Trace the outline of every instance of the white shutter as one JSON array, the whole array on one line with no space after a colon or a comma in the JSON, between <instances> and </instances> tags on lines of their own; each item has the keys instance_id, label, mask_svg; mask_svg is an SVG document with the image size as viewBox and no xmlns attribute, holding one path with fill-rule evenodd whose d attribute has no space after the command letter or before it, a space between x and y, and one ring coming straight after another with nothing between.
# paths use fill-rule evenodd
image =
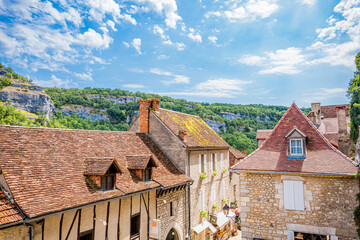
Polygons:
<instances>
[{"instance_id":1,"label":"white shutter","mask_svg":"<svg viewBox=\"0 0 360 240\"><path fill-rule=\"evenodd\" d=\"M294 231L292 231L288 230L288 236L287 240L294 240Z\"/></svg>"},{"instance_id":2,"label":"white shutter","mask_svg":"<svg viewBox=\"0 0 360 240\"><path fill-rule=\"evenodd\" d=\"M283 183L284 202L284 207L285 209L294 210L294 194L293 181L290 181L284 180Z\"/></svg>"},{"instance_id":3,"label":"white shutter","mask_svg":"<svg viewBox=\"0 0 360 240\"><path fill-rule=\"evenodd\" d=\"M211 188L211 202L213 205L216 201L216 197L215 188L213 185Z\"/></svg>"},{"instance_id":4,"label":"white shutter","mask_svg":"<svg viewBox=\"0 0 360 240\"><path fill-rule=\"evenodd\" d=\"M213 154L210 154L210 171L213 171L214 167L213 169Z\"/></svg>"},{"instance_id":5,"label":"white shutter","mask_svg":"<svg viewBox=\"0 0 360 240\"><path fill-rule=\"evenodd\" d=\"M217 168L217 153L214 154L215 160L215 168L214 168L216 172Z\"/></svg>"},{"instance_id":6,"label":"white shutter","mask_svg":"<svg viewBox=\"0 0 360 240\"><path fill-rule=\"evenodd\" d=\"M201 174L201 165L202 167L201 158L201 154L199 154L199 167L198 165L199 169L199 174Z\"/></svg>"},{"instance_id":7,"label":"white shutter","mask_svg":"<svg viewBox=\"0 0 360 240\"><path fill-rule=\"evenodd\" d=\"M200 211L204 210L204 194L202 188L200 191L200 197L199 201L200 203L199 202Z\"/></svg>"},{"instance_id":8,"label":"white shutter","mask_svg":"<svg viewBox=\"0 0 360 240\"><path fill-rule=\"evenodd\" d=\"M304 210L304 197L303 182L301 181L293 181L294 191L294 204L295 210Z\"/></svg>"},{"instance_id":9,"label":"white shutter","mask_svg":"<svg viewBox=\"0 0 360 240\"><path fill-rule=\"evenodd\" d=\"M220 153L220 159L221 167L221 171L224 167L224 153Z\"/></svg>"},{"instance_id":10,"label":"white shutter","mask_svg":"<svg viewBox=\"0 0 360 240\"><path fill-rule=\"evenodd\" d=\"M206 174L208 172L207 169L207 159L206 158L207 154L204 154L204 173Z\"/></svg>"},{"instance_id":11,"label":"white shutter","mask_svg":"<svg viewBox=\"0 0 360 240\"><path fill-rule=\"evenodd\" d=\"M224 199L225 199L225 187L224 180L222 180L221 183L221 198Z\"/></svg>"}]
</instances>

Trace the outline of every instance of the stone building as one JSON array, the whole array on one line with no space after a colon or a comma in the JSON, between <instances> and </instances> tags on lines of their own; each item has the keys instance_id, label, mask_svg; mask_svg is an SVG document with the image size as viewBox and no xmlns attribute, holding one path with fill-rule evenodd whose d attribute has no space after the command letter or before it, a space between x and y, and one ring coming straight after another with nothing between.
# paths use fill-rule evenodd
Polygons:
<instances>
[{"instance_id":1,"label":"stone building","mask_svg":"<svg viewBox=\"0 0 360 240\"><path fill-rule=\"evenodd\" d=\"M185 234L186 214L183 210L185 206L185 188L193 180L180 172L146 134L123 132L98 131L0 126L0 239L12 240L33 239L37 240L68 239L86 240L91 239L107 239L111 240L128 239L146 240L150 237L158 239L182 239ZM176 220L177 224L168 224ZM169 209L165 202L171 204Z\"/></svg>"},{"instance_id":2,"label":"stone building","mask_svg":"<svg viewBox=\"0 0 360 240\"><path fill-rule=\"evenodd\" d=\"M263 143L258 149L231 168L231 170L240 174L240 199L242 234L243 239L357 239L357 229L353 217L353 212L358 203L356 195L359 191L359 181L356 177L358 166L354 162L332 145L312 122L294 103L287 111Z\"/></svg>"},{"instance_id":3,"label":"stone building","mask_svg":"<svg viewBox=\"0 0 360 240\"><path fill-rule=\"evenodd\" d=\"M167 156L178 169L181 172L192 178L194 182L186 191L187 206L185 210L190 216L186 238L197 239L212 239L213 235L217 229L207 221L209 217L201 217L200 212L216 215L216 211L211 208L217 204L221 211L223 204L223 200L234 201L233 194L229 181L229 145L204 122L200 117L168 110L161 109L159 99L148 99L146 100L140 100L140 113L138 117L130 127L129 131L135 132L146 133Z\"/></svg>"}]
</instances>

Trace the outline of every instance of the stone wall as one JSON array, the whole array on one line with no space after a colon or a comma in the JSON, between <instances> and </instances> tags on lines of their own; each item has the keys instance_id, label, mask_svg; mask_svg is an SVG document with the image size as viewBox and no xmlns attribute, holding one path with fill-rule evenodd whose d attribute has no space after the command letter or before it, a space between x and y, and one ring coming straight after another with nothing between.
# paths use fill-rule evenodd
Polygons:
<instances>
[{"instance_id":1,"label":"stone wall","mask_svg":"<svg viewBox=\"0 0 360 240\"><path fill-rule=\"evenodd\" d=\"M185 239L185 234L186 229L185 224L185 212L186 208L185 204L185 190L183 189L178 191L172 192L157 198L157 219L161 220L161 239L165 240L167 235L172 228L175 228L178 233L181 240ZM170 201L173 205L173 216L170 216Z\"/></svg>"},{"instance_id":2,"label":"stone wall","mask_svg":"<svg viewBox=\"0 0 360 240\"><path fill-rule=\"evenodd\" d=\"M358 205L356 195L359 191L359 186L358 179L351 177L297 176L291 175L269 174L241 173L240 178L240 201L241 213L242 235L244 239L260 238L263 239L288 239L289 231L294 231L336 236L340 239L357 239L356 227L353 218L353 212L356 205ZM301 211L284 209L283 180L296 180L304 182L304 190L305 210Z\"/></svg>"}]
</instances>

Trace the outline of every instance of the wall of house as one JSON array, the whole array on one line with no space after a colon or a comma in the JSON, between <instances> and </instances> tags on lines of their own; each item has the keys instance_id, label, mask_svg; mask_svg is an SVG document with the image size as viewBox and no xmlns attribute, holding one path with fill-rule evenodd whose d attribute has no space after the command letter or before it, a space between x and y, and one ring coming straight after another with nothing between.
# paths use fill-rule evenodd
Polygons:
<instances>
[{"instance_id":1,"label":"wall of house","mask_svg":"<svg viewBox=\"0 0 360 240\"><path fill-rule=\"evenodd\" d=\"M160 121L151 113L150 116L150 120L149 127L150 131L149 136L157 145L162 151L173 163L173 164L177 166L180 171L186 172L186 165L187 165L186 161L187 157L186 154L185 149L181 143Z\"/></svg>"},{"instance_id":2,"label":"wall of house","mask_svg":"<svg viewBox=\"0 0 360 240\"><path fill-rule=\"evenodd\" d=\"M224 180L225 190L225 198L231 201L233 201L232 195L233 196L229 181L229 172L227 169L229 168L229 150L208 150L206 151L192 151L190 155L190 177L195 181L191 186L191 226L192 228L196 226L201 223L202 219L200 216L200 198L199 196L201 189L204 191L204 202L205 210L209 211L209 213L212 213L211 192L212 186L215 186L216 198L216 203L218 203L221 210L222 206L223 206L221 196L221 181ZM199 154L206 154L207 165L207 169L206 173L208 176L206 179L200 180L199 167ZM212 171L210 168L210 156L211 152L217 154L217 165L216 167L218 174L215 176L212 175ZM221 167L220 158L220 153L224 153L224 164L223 166L227 171L224 174Z\"/></svg>"},{"instance_id":3,"label":"wall of house","mask_svg":"<svg viewBox=\"0 0 360 240\"><path fill-rule=\"evenodd\" d=\"M347 177L330 177L270 174L241 173L240 178L240 197L242 236L245 239L261 238L262 239L288 239L289 231L294 231L336 236L340 239L357 239L356 227L353 218L353 214L354 208L358 205L356 195L359 191L359 184L358 179ZM304 182L304 190L305 210L303 211L284 209L283 180L296 180Z\"/></svg>"},{"instance_id":4,"label":"wall of house","mask_svg":"<svg viewBox=\"0 0 360 240\"><path fill-rule=\"evenodd\" d=\"M95 240L105 239L106 231L106 225L108 225L108 240L117 240L118 223L120 228L120 234L119 239L130 239L130 221L131 215L139 213L141 217L140 222L140 240L144 240L147 239L148 227L148 217L145 205L150 207L149 208L150 219L155 219L156 215L156 191L152 191L148 193L143 193L143 197L139 194L124 198L102 203L92 206L85 207L81 209L80 233L93 229L94 209L96 213L95 222ZM44 223L44 239L49 240L59 240L61 228L62 235L61 239L65 239L69 233L69 240L73 239L77 240L77 236L79 224L79 213L76 217L70 232L69 230L76 214L77 210L73 210L64 213L63 215L62 228L60 225L62 214L56 214L45 218ZM29 239L28 227L22 225L0 230L0 239L15 240ZM34 226L34 240L42 240L42 228L40 224L32 223ZM109 205L109 219L107 223L107 213L108 203ZM119 206L121 200L120 217L120 221L118 221L119 217Z\"/></svg>"},{"instance_id":5,"label":"wall of house","mask_svg":"<svg viewBox=\"0 0 360 240\"><path fill-rule=\"evenodd\" d=\"M167 235L172 228L175 228L178 232L180 239L178 240L185 240L185 208L186 210L185 201L185 190L183 189L178 191L172 192L157 198L157 219L161 220L161 239L164 240L166 239ZM170 202L173 202L173 210L174 216L170 216Z\"/></svg>"}]
</instances>

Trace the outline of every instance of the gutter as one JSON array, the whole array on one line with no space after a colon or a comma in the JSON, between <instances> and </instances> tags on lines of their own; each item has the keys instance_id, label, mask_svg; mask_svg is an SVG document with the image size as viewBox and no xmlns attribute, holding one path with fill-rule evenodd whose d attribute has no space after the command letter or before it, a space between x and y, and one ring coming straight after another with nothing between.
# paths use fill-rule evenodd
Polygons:
<instances>
[{"instance_id":1,"label":"gutter","mask_svg":"<svg viewBox=\"0 0 360 240\"><path fill-rule=\"evenodd\" d=\"M1 225L0 228L1 229L5 227L10 227L8 226L24 223L27 227L32 222L40 220L45 218L51 216L61 213L70 212L68 211L77 210L86 207L91 206L102 203L107 202L114 200L120 199L138 194L147 192L159 189L161 189L161 186L158 187L144 190L128 194L109 199L106 199L79 206L70 208L63 210L46 214L33 218L26 218L20 222L17 222L13 224L5 225Z\"/></svg>"},{"instance_id":2,"label":"gutter","mask_svg":"<svg viewBox=\"0 0 360 240\"><path fill-rule=\"evenodd\" d=\"M231 148L229 147L214 147L198 148L199 147L195 148L197 147L194 148L188 147L188 151L196 151L211 150L215 150L213 149L220 150L227 150Z\"/></svg>"},{"instance_id":3,"label":"gutter","mask_svg":"<svg viewBox=\"0 0 360 240\"><path fill-rule=\"evenodd\" d=\"M313 173L295 172L287 172L269 171L264 171L246 170L239 170L231 169L228 171L236 173L258 173L275 174L280 174L297 175L312 175L317 176L315 175L322 176L330 176L347 177L355 177L355 175L342 174L338 174L320 173Z\"/></svg>"}]
</instances>

